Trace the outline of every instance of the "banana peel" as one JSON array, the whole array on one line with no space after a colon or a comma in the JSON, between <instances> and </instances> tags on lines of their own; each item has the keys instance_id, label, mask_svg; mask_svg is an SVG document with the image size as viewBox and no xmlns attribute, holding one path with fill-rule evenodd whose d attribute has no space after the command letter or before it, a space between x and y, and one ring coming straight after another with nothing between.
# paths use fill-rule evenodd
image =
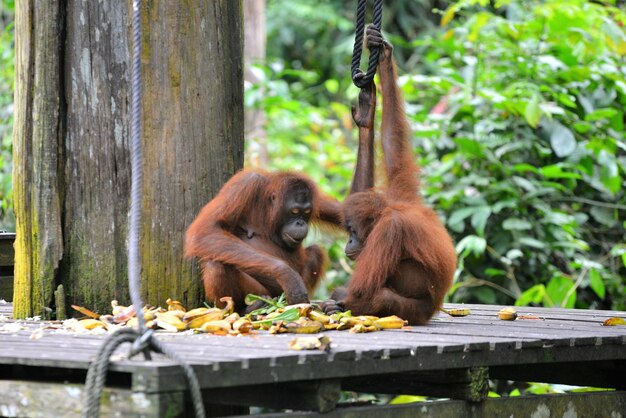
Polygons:
<instances>
[{"instance_id":1,"label":"banana peel","mask_svg":"<svg viewBox=\"0 0 626 418\"><path fill-rule=\"evenodd\" d=\"M216 321L212 321L204 323L200 328L201 331L209 333L222 334L228 334L232 330L231 323L224 320L218 320Z\"/></svg>"},{"instance_id":2,"label":"banana peel","mask_svg":"<svg viewBox=\"0 0 626 418\"><path fill-rule=\"evenodd\" d=\"M101 321L96 319L90 318L86 319L85 319L78 321L78 322L80 326L87 330L93 330L97 328L106 328L105 324Z\"/></svg>"},{"instance_id":3,"label":"banana peel","mask_svg":"<svg viewBox=\"0 0 626 418\"><path fill-rule=\"evenodd\" d=\"M331 339L326 336L319 336L317 337L298 337L292 340L288 344L288 348L294 350L312 350L329 351L331 347Z\"/></svg>"},{"instance_id":4,"label":"banana peel","mask_svg":"<svg viewBox=\"0 0 626 418\"><path fill-rule=\"evenodd\" d=\"M467 308L454 308L448 309L440 308L441 311L453 317L462 317L467 316L471 314L471 310Z\"/></svg>"},{"instance_id":5,"label":"banana peel","mask_svg":"<svg viewBox=\"0 0 626 418\"><path fill-rule=\"evenodd\" d=\"M380 329L400 329L408 323L401 318L395 315L391 315L393 316L389 316L377 319L373 321L373 325Z\"/></svg>"}]
</instances>

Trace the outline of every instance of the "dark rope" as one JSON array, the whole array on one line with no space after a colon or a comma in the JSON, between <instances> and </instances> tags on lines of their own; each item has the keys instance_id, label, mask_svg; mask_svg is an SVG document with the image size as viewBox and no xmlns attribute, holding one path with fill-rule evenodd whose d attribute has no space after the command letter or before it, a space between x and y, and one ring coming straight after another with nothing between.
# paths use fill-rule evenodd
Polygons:
<instances>
[{"instance_id":1,"label":"dark rope","mask_svg":"<svg viewBox=\"0 0 626 418\"><path fill-rule=\"evenodd\" d=\"M369 62L366 74L360 68L360 63L362 54L365 23L365 19L367 0L358 0L357 7L356 18L355 41L353 51L351 71L353 83L360 88L364 88L372 81L375 74L380 52L380 48L375 48L370 51ZM383 4L383 0L375 0L373 14L373 24L379 30L381 30Z\"/></svg>"},{"instance_id":2,"label":"dark rope","mask_svg":"<svg viewBox=\"0 0 626 418\"><path fill-rule=\"evenodd\" d=\"M130 151L131 157L131 197L129 227L128 264L129 291L139 324L138 329L124 328L114 333L105 341L88 370L85 387L86 398L82 417L87 418L98 418L100 413L100 401L111 356L120 345L126 342L132 342L129 358L142 351L146 360L151 360L150 350L163 354L175 361L182 369L188 381L196 417L205 418L205 413L200 386L194 371L183 359L157 339L152 337L153 331L147 329L143 313L143 305L140 292L140 274L139 239L141 226L142 175L141 112L142 93L141 88L141 0L133 0L133 24L133 51L131 77L132 96L131 101Z\"/></svg>"}]
</instances>

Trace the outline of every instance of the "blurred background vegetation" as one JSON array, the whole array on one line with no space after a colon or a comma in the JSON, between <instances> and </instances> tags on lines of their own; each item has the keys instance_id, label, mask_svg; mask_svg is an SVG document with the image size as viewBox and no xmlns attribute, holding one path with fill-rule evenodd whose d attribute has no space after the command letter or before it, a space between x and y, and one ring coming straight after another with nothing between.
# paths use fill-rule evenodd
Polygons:
<instances>
[{"instance_id":1,"label":"blurred background vegetation","mask_svg":"<svg viewBox=\"0 0 626 418\"><path fill-rule=\"evenodd\" d=\"M383 31L395 47L408 114L413 126L415 154L423 167L423 192L428 203L437 209L456 242L459 260L456 282L449 296L449 301L626 310L626 197L623 189L626 166L625 110L626 106L626 40L624 2L576 0L469 0L453 1L385 1ZM356 134L349 111L359 91L351 84L349 70L354 33L354 4L338 0L294 1L267 0L267 59L256 68L262 81L247 87L246 106L265 110L269 167L301 169L317 180L326 191L341 199L346 195L355 160ZM330 288L350 278L341 240L328 243L333 263L327 284Z\"/></svg>"},{"instance_id":2,"label":"blurred background vegetation","mask_svg":"<svg viewBox=\"0 0 626 418\"><path fill-rule=\"evenodd\" d=\"M395 47L408 114L413 127L415 154L423 167L424 198L439 212L457 244L459 263L455 284L449 296L450 301L626 310L626 198L623 185L626 174L626 40L624 2L617 0L464 0L458 1L396 0L384 2L383 32ZM342 200L347 193L355 161L356 133L349 110L359 91L350 83L350 63L354 33L354 3L340 0L266 0L267 57L252 68L259 82L246 84L245 108L264 112L268 168L302 170L315 179L325 191ZM0 0L0 229L14 230L11 185L12 88L14 71L13 0ZM320 297L349 278L350 265L343 255L344 240L314 236L311 241L324 240L330 252L332 265ZM258 143L248 141L247 162L257 161Z\"/></svg>"},{"instance_id":3,"label":"blurred background vegetation","mask_svg":"<svg viewBox=\"0 0 626 418\"><path fill-rule=\"evenodd\" d=\"M15 231L15 221L12 209L12 141L13 107L14 59L14 43L13 22L14 0L0 0L0 230Z\"/></svg>"}]
</instances>

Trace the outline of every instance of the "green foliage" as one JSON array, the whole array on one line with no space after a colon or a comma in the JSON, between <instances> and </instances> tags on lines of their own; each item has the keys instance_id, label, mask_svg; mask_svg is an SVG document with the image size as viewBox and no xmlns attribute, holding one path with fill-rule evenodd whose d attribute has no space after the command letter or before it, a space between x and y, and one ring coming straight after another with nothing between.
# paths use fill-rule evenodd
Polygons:
<instances>
[{"instance_id":1,"label":"green foliage","mask_svg":"<svg viewBox=\"0 0 626 418\"><path fill-rule=\"evenodd\" d=\"M14 34L13 20L14 0L1 0L0 5L0 230L14 230L15 224L12 208L12 137L13 115L13 90L14 68Z\"/></svg>"},{"instance_id":2,"label":"green foliage","mask_svg":"<svg viewBox=\"0 0 626 418\"><path fill-rule=\"evenodd\" d=\"M610 1L566 0L461 0L441 12L441 28L435 32L432 25L425 26L427 35L410 41L397 36L402 30L393 9L407 8L404 0L386 8L383 26L395 47L400 63L410 64L410 73L400 78L415 133L416 152L424 169L424 196L440 213L457 244L459 267L451 297L454 301L553 306L626 309L625 197L623 188L626 165L625 117L626 93L626 51L625 14ZM350 182L357 144L347 103L353 103L357 92L348 79L353 15L334 1L323 1L307 12L299 0L277 8L276 2L268 2L268 63L262 84L247 91L247 104L266 110L271 168L293 168L307 172L329 193L342 199ZM334 285L348 278L340 242L330 247L334 270L328 273ZM322 43L323 35L332 37L331 48Z\"/></svg>"},{"instance_id":3,"label":"green foliage","mask_svg":"<svg viewBox=\"0 0 626 418\"><path fill-rule=\"evenodd\" d=\"M468 0L456 2L443 13L442 23L455 25L440 36L421 40L428 47L427 62L434 75L406 77L406 99L419 104L412 107L422 162L427 174L425 195L445 216L448 227L456 239L460 261L452 300L571 307L603 307L625 309L623 243L625 239L624 218L626 199L623 189L626 166L624 116L626 101L626 33L623 28L626 14L614 7L582 0L498 1L492 9L487 1ZM443 96L448 103L443 112L429 112Z\"/></svg>"}]
</instances>

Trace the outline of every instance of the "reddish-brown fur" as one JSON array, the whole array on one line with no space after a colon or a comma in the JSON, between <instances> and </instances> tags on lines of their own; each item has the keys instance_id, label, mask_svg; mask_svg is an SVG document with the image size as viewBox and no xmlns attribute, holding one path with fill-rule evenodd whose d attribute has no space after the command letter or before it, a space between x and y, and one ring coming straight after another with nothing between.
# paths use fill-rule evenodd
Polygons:
<instances>
[{"instance_id":1,"label":"reddish-brown fur","mask_svg":"<svg viewBox=\"0 0 626 418\"><path fill-rule=\"evenodd\" d=\"M185 257L198 257L202 266L206 298L216 304L222 296L232 296L239 311L243 310L245 296L249 293L277 297L284 291L289 303L307 302L309 293L319 284L324 272L325 256L318 246L288 248L281 239L280 230L284 222L281 213L288 196L296 190L309 190L312 206L309 222L336 227L341 224L339 204L331 198L322 195L312 181L302 174L291 172L271 173L259 170L245 170L236 174L225 184L216 197L203 208L187 230L185 248Z\"/></svg>"},{"instance_id":2,"label":"reddish-brown fur","mask_svg":"<svg viewBox=\"0 0 626 418\"><path fill-rule=\"evenodd\" d=\"M434 211L424 205L419 194L419 168L414 161L409 140L410 128L404 111L402 95L397 85L397 75L392 56L392 47L380 37L380 33L368 27L368 43L373 46L372 36L378 37L378 43L382 42L379 75L384 106L382 120L381 135L387 181L386 187L381 191L359 185L354 180L351 194L342 205L346 224L355 234L361 244L361 250L356 256L356 268L343 302L346 309L351 309L355 314L398 315L413 324L425 324L442 305L443 299L452 282L456 266L456 254L452 240ZM372 160L364 160L358 157L355 179L367 178L374 169ZM374 140L366 125L365 134L360 134L359 148L371 148L368 142Z\"/></svg>"}]
</instances>

